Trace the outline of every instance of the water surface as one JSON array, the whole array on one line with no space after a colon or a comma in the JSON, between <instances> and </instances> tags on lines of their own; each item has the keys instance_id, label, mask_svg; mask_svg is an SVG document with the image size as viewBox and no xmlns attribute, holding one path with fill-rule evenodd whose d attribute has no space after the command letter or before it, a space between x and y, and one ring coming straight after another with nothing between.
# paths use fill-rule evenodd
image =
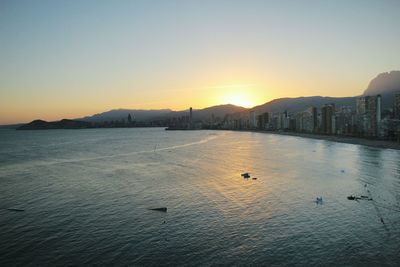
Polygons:
<instances>
[{"instance_id":1,"label":"water surface","mask_svg":"<svg viewBox=\"0 0 400 267\"><path fill-rule=\"evenodd\" d=\"M242 132L208 131L165 131L161 129L143 129L107 129L24 131L0 130L0 266L25 265L29 266L82 265L265 265L273 266L388 265L399 265L400 238L400 151L288 136ZM350 201L345 198L351 194L370 195L375 201ZM147 208L168 206L168 213L151 211ZM258 180L244 179L239 175L245 170ZM322 206L313 202L318 195L324 197ZM6 208L24 208L25 212L12 212Z\"/></svg>"}]
</instances>

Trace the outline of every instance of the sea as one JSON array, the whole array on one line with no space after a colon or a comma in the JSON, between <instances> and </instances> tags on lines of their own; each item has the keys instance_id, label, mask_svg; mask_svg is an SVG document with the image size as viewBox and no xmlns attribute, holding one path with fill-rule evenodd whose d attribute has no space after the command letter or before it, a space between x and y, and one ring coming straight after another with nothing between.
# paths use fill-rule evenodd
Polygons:
<instances>
[{"instance_id":1,"label":"sea","mask_svg":"<svg viewBox=\"0 0 400 267\"><path fill-rule=\"evenodd\" d=\"M274 134L227 131L166 131L162 128L126 128L121 129L48 130L32 131L0 130L0 266L276 266L400 266L400 151ZM347 200L350 195L366 197L358 200ZM150 210L166 206L167 212ZM247 180L240 175L245 171L251 175Z\"/></svg>"}]
</instances>

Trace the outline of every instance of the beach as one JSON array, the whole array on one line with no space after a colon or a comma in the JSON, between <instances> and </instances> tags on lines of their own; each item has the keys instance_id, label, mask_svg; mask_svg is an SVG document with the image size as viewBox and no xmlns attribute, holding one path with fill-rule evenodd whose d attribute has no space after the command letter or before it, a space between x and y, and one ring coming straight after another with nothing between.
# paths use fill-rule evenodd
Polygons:
<instances>
[{"instance_id":1,"label":"beach","mask_svg":"<svg viewBox=\"0 0 400 267\"><path fill-rule=\"evenodd\" d=\"M400 150L400 143L398 142L386 140L369 139L365 138L345 136L331 135L326 135L306 133L290 132L276 131L254 130L243 130L247 131L272 134L292 136L307 138L323 140L335 142L352 144L361 145L379 148L391 149Z\"/></svg>"}]
</instances>

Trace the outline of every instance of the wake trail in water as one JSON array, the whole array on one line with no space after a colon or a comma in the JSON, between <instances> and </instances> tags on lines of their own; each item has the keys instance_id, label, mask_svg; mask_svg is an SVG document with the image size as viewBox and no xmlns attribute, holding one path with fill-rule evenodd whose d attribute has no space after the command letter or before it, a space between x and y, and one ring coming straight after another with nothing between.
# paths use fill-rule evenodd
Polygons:
<instances>
[{"instance_id":1,"label":"wake trail in water","mask_svg":"<svg viewBox=\"0 0 400 267\"><path fill-rule=\"evenodd\" d=\"M212 135L198 141L188 143L161 148L154 148L150 150L133 151L133 152L108 155L96 157L65 160L56 161L43 163L31 163L26 165L34 167L41 166L48 166L53 165L73 163L77 163L89 161L93 161L107 159L122 157L130 156L139 154L152 153L162 151L176 150L182 148L188 147L196 145L200 145L216 139L220 135Z\"/></svg>"}]
</instances>

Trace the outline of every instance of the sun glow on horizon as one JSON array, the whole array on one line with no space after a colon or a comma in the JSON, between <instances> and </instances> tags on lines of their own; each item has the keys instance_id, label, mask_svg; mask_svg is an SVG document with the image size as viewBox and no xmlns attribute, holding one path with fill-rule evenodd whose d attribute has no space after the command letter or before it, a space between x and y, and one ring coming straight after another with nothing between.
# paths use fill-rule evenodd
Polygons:
<instances>
[{"instance_id":1,"label":"sun glow on horizon","mask_svg":"<svg viewBox=\"0 0 400 267\"><path fill-rule=\"evenodd\" d=\"M246 108L250 108L254 106L256 101L256 96L254 90L254 88L257 86L253 84L233 84L229 85L214 87L221 90L220 95L220 102L224 104L231 104L244 107Z\"/></svg>"},{"instance_id":2,"label":"sun glow on horizon","mask_svg":"<svg viewBox=\"0 0 400 267\"><path fill-rule=\"evenodd\" d=\"M247 97L243 95L230 95L232 96L227 96L224 101L224 104L232 104L238 106L244 107L246 108L250 108L254 106L253 102Z\"/></svg>"}]
</instances>

